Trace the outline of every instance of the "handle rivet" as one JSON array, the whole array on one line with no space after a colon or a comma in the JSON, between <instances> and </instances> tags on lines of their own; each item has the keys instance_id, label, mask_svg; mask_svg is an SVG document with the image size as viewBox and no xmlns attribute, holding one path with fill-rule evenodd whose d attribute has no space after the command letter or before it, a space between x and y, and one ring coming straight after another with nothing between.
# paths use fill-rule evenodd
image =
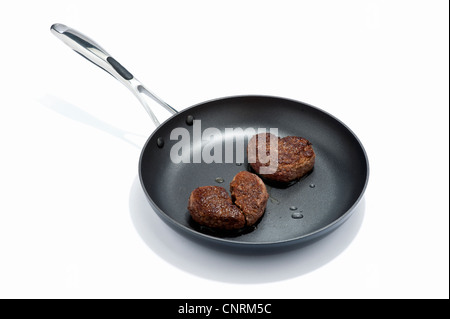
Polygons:
<instances>
[{"instance_id":1,"label":"handle rivet","mask_svg":"<svg viewBox=\"0 0 450 319\"><path fill-rule=\"evenodd\" d=\"M162 148L164 145L164 139L162 137L158 137L156 144L157 144L158 148Z\"/></svg>"},{"instance_id":2,"label":"handle rivet","mask_svg":"<svg viewBox=\"0 0 450 319\"><path fill-rule=\"evenodd\" d=\"M186 118L186 124L190 126L194 125L193 124L194 118L192 115L188 115Z\"/></svg>"}]
</instances>

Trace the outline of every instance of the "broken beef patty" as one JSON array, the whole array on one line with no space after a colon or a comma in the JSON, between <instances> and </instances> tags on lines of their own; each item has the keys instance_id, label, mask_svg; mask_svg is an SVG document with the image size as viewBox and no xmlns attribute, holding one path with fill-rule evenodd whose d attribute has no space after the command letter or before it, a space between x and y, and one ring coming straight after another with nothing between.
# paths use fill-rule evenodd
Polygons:
<instances>
[{"instance_id":1,"label":"broken beef patty","mask_svg":"<svg viewBox=\"0 0 450 319\"><path fill-rule=\"evenodd\" d=\"M188 209L193 220L202 225L213 228L229 230L234 230L253 225L261 218L264 213L269 195L263 182L257 175L244 171L237 174L232 181L230 185L231 197L223 187L213 186L205 186L197 188L191 193L188 205Z\"/></svg>"}]
</instances>

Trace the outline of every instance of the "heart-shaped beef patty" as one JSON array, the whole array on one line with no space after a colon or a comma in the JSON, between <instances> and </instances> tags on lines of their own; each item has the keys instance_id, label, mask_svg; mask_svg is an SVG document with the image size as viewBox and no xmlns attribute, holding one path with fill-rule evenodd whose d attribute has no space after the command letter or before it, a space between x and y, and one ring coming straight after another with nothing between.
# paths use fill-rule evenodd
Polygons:
<instances>
[{"instance_id":1,"label":"heart-shaped beef patty","mask_svg":"<svg viewBox=\"0 0 450 319\"><path fill-rule=\"evenodd\" d=\"M281 138L269 133L263 133L253 136L249 142L247 151L249 163L254 171L266 179L273 181L287 183L299 179L313 169L315 162L315 153L310 142L305 138L294 136L289 136Z\"/></svg>"}]
</instances>

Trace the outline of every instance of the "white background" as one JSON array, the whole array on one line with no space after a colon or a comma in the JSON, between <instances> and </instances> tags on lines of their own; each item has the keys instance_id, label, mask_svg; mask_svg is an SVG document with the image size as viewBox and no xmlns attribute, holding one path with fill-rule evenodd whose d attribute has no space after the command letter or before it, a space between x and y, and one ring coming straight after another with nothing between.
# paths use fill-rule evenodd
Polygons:
<instances>
[{"instance_id":1,"label":"white background","mask_svg":"<svg viewBox=\"0 0 450 319\"><path fill-rule=\"evenodd\" d=\"M422 298L449 298L449 100L448 1L436 1L107 1L12 1L0 5L1 60L0 93L0 298ZM308 247L270 255L249 255L213 249L181 236L163 223L149 207L136 177L140 150L154 126L134 96L113 78L78 56L50 33L49 28L55 22L66 24L92 37L158 95L179 110L199 102L218 97L243 94L261 94L287 97L315 105L338 117L358 135L367 150L372 171L364 199L346 224L328 237Z\"/></svg>"}]
</instances>

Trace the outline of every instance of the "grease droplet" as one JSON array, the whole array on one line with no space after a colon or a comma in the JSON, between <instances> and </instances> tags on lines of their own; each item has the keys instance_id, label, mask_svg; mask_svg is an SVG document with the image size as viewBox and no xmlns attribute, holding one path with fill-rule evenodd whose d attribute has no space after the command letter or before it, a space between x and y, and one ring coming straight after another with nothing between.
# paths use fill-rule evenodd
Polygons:
<instances>
[{"instance_id":1,"label":"grease droplet","mask_svg":"<svg viewBox=\"0 0 450 319\"><path fill-rule=\"evenodd\" d=\"M274 198L270 197L269 197L271 202L277 205L281 204L280 203L280 201Z\"/></svg>"},{"instance_id":2,"label":"grease droplet","mask_svg":"<svg viewBox=\"0 0 450 319\"><path fill-rule=\"evenodd\" d=\"M296 206L291 206L289 209L292 211L294 211L298 209Z\"/></svg>"},{"instance_id":3,"label":"grease droplet","mask_svg":"<svg viewBox=\"0 0 450 319\"><path fill-rule=\"evenodd\" d=\"M310 188L314 188L317 186L314 184L310 184L309 186Z\"/></svg>"},{"instance_id":4,"label":"grease droplet","mask_svg":"<svg viewBox=\"0 0 450 319\"><path fill-rule=\"evenodd\" d=\"M244 164L240 163L236 163L236 166L242 166Z\"/></svg>"},{"instance_id":5,"label":"grease droplet","mask_svg":"<svg viewBox=\"0 0 450 319\"><path fill-rule=\"evenodd\" d=\"M299 212L295 212L293 213L292 213L291 217L294 219L302 219L304 217L303 214L302 214Z\"/></svg>"},{"instance_id":6,"label":"grease droplet","mask_svg":"<svg viewBox=\"0 0 450 319\"><path fill-rule=\"evenodd\" d=\"M224 181L224 179L220 177L217 177L216 179L215 177L215 181L218 183L223 183Z\"/></svg>"}]
</instances>

